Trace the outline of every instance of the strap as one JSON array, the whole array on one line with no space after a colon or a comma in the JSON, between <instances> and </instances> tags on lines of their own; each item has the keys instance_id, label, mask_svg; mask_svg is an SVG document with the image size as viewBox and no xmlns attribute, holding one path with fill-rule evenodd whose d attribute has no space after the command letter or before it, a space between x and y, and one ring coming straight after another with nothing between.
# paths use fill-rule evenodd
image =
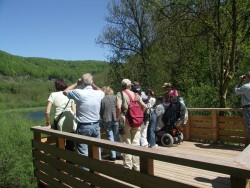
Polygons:
<instances>
[{"instance_id":1,"label":"strap","mask_svg":"<svg viewBox=\"0 0 250 188\"><path fill-rule=\"evenodd\" d=\"M70 99L69 99L66 105L63 110L58 117L56 121L60 121L59 120L64 112L65 112L65 110L67 107L70 101Z\"/></svg>"},{"instance_id":2,"label":"strap","mask_svg":"<svg viewBox=\"0 0 250 188\"><path fill-rule=\"evenodd\" d=\"M123 91L121 91L121 96L122 102L121 107L123 115L124 113L124 108L123 110L124 102L124 98Z\"/></svg>"},{"instance_id":3,"label":"strap","mask_svg":"<svg viewBox=\"0 0 250 188\"><path fill-rule=\"evenodd\" d=\"M131 101L136 101L136 94L134 92L134 100L132 98L128 91L124 90L124 91L128 96L130 100L131 103Z\"/></svg>"}]
</instances>

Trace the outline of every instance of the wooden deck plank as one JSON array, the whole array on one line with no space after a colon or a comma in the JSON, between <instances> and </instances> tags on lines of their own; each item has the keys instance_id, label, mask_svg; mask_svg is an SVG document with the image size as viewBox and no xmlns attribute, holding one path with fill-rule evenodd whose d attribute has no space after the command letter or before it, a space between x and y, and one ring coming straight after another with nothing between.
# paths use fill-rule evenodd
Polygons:
<instances>
[{"instance_id":1,"label":"wooden deck plank","mask_svg":"<svg viewBox=\"0 0 250 188\"><path fill-rule=\"evenodd\" d=\"M170 179L174 180L178 179L178 181L197 187L219 187L217 188L225 187L229 187L230 183L230 177L222 174L220 175L212 175L208 173L202 173L202 171L192 171L189 169L183 168L179 168L175 166L173 166L170 168L165 168L169 165L165 165L163 169L159 169L157 165L156 166L157 170L156 170L155 174L161 177L166 177Z\"/></svg>"},{"instance_id":2,"label":"wooden deck plank","mask_svg":"<svg viewBox=\"0 0 250 188\"><path fill-rule=\"evenodd\" d=\"M154 166L154 174L157 176L170 179L171 180L177 180L181 182L195 187L214 188L226 188L230 187L230 175L223 174L216 172L209 171L176 164L159 161L155 161ZM190 153L198 153L202 156L207 156L221 160L225 161L233 162L234 160L244 148L237 146L230 146L211 144L207 143L189 142L185 141L179 145L174 146L169 148L160 146L151 150L161 150L167 152L171 152L175 151L179 153L182 152L186 154ZM122 161L116 161L116 164L122 164Z\"/></svg>"},{"instance_id":3,"label":"wooden deck plank","mask_svg":"<svg viewBox=\"0 0 250 188\"><path fill-rule=\"evenodd\" d=\"M228 159L234 159L244 148L242 147L218 145L212 144L203 143L193 142L188 142L184 141L184 142L180 144L170 148L164 147L158 147L158 149L163 150L167 151L165 152L172 151L179 151L187 153L198 153L202 155L203 156L207 156L216 157Z\"/></svg>"}]
</instances>

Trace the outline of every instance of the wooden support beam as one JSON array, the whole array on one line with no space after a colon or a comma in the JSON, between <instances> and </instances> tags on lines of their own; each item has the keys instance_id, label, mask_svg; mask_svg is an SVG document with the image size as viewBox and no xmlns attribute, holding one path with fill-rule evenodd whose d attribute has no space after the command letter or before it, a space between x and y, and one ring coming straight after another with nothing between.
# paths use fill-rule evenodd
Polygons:
<instances>
[{"instance_id":1,"label":"wooden support beam","mask_svg":"<svg viewBox=\"0 0 250 188\"><path fill-rule=\"evenodd\" d=\"M57 138L57 140L56 144L58 148L65 149L65 139L61 138Z\"/></svg>"},{"instance_id":2,"label":"wooden support beam","mask_svg":"<svg viewBox=\"0 0 250 188\"><path fill-rule=\"evenodd\" d=\"M249 188L249 181L243 178L236 177L232 176L230 176L231 186L231 188Z\"/></svg>"},{"instance_id":3,"label":"wooden support beam","mask_svg":"<svg viewBox=\"0 0 250 188\"><path fill-rule=\"evenodd\" d=\"M150 175L154 175L154 161L153 159L149 159L141 157L140 158L140 172L143 173Z\"/></svg>"},{"instance_id":4,"label":"wooden support beam","mask_svg":"<svg viewBox=\"0 0 250 188\"><path fill-rule=\"evenodd\" d=\"M94 159L98 159L99 161L99 147L89 145L88 147L89 153L89 157Z\"/></svg>"},{"instance_id":5,"label":"wooden support beam","mask_svg":"<svg viewBox=\"0 0 250 188\"><path fill-rule=\"evenodd\" d=\"M34 139L38 141L41 141L42 137L41 139L41 133L39 132L34 132Z\"/></svg>"},{"instance_id":6,"label":"wooden support beam","mask_svg":"<svg viewBox=\"0 0 250 188\"><path fill-rule=\"evenodd\" d=\"M189 112L188 119L188 120L185 127L186 133L186 134L184 139L186 140L190 140L190 125L191 119L191 115Z\"/></svg>"},{"instance_id":7,"label":"wooden support beam","mask_svg":"<svg viewBox=\"0 0 250 188\"><path fill-rule=\"evenodd\" d=\"M99 155L99 151L100 153L99 149L100 148L92 145L88 145L88 153L89 157L95 159L100 160ZM96 174L94 175L99 175L99 173L95 171L91 170L90 171L90 172ZM96 187L98 186L92 184L91 186Z\"/></svg>"},{"instance_id":8,"label":"wooden support beam","mask_svg":"<svg viewBox=\"0 0 250 188\"><path fill-rule=\"evenodd\" d=\"M217 143L218 139L218 124L217 111L215 110L213 111L212 112L212 119L213 133L212 132L213 138L213 143Z\"/></svg>"}]
</instances>

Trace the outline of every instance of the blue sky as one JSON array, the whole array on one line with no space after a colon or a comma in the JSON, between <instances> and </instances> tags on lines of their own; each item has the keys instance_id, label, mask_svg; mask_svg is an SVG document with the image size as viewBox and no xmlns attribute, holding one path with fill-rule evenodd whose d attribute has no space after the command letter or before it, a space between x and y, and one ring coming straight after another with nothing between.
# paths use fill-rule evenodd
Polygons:
<instances>
[{"instance_id":1,"label":"blue sky","mask_svg":"<svg viewBox=\"0 0 250 188\"><path fill-rule=\"evenodd\" d=\"M104 27L106 25L105 18L108 14L107 5L110 0L0 0L0 50L2 50L12 54L27 57L43 57L55 59L76 60L107 60L106 57L109 53L108 48L102 48L95 43L95 39L101 34Z\"/></svg>"}]
</instances>

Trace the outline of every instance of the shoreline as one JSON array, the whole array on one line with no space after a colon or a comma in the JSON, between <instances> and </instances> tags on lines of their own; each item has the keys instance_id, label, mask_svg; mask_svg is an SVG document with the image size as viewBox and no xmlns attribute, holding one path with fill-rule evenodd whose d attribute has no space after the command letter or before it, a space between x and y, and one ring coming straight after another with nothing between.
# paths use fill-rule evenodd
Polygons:
<instances>
[{"instance_id":1,"label":"shoreline","mask_svg":"<svg viewBox=\"0 0 250 188\"><path fill-rule=\"evenodd\" d=\"M46 107L45 106L43 107L32 107L22 108L8 109L0 111L0 113L13 112L30 112L35 111L33 112L38 111L46 110L45 109Z\"/></svg>"}]
</instances>

